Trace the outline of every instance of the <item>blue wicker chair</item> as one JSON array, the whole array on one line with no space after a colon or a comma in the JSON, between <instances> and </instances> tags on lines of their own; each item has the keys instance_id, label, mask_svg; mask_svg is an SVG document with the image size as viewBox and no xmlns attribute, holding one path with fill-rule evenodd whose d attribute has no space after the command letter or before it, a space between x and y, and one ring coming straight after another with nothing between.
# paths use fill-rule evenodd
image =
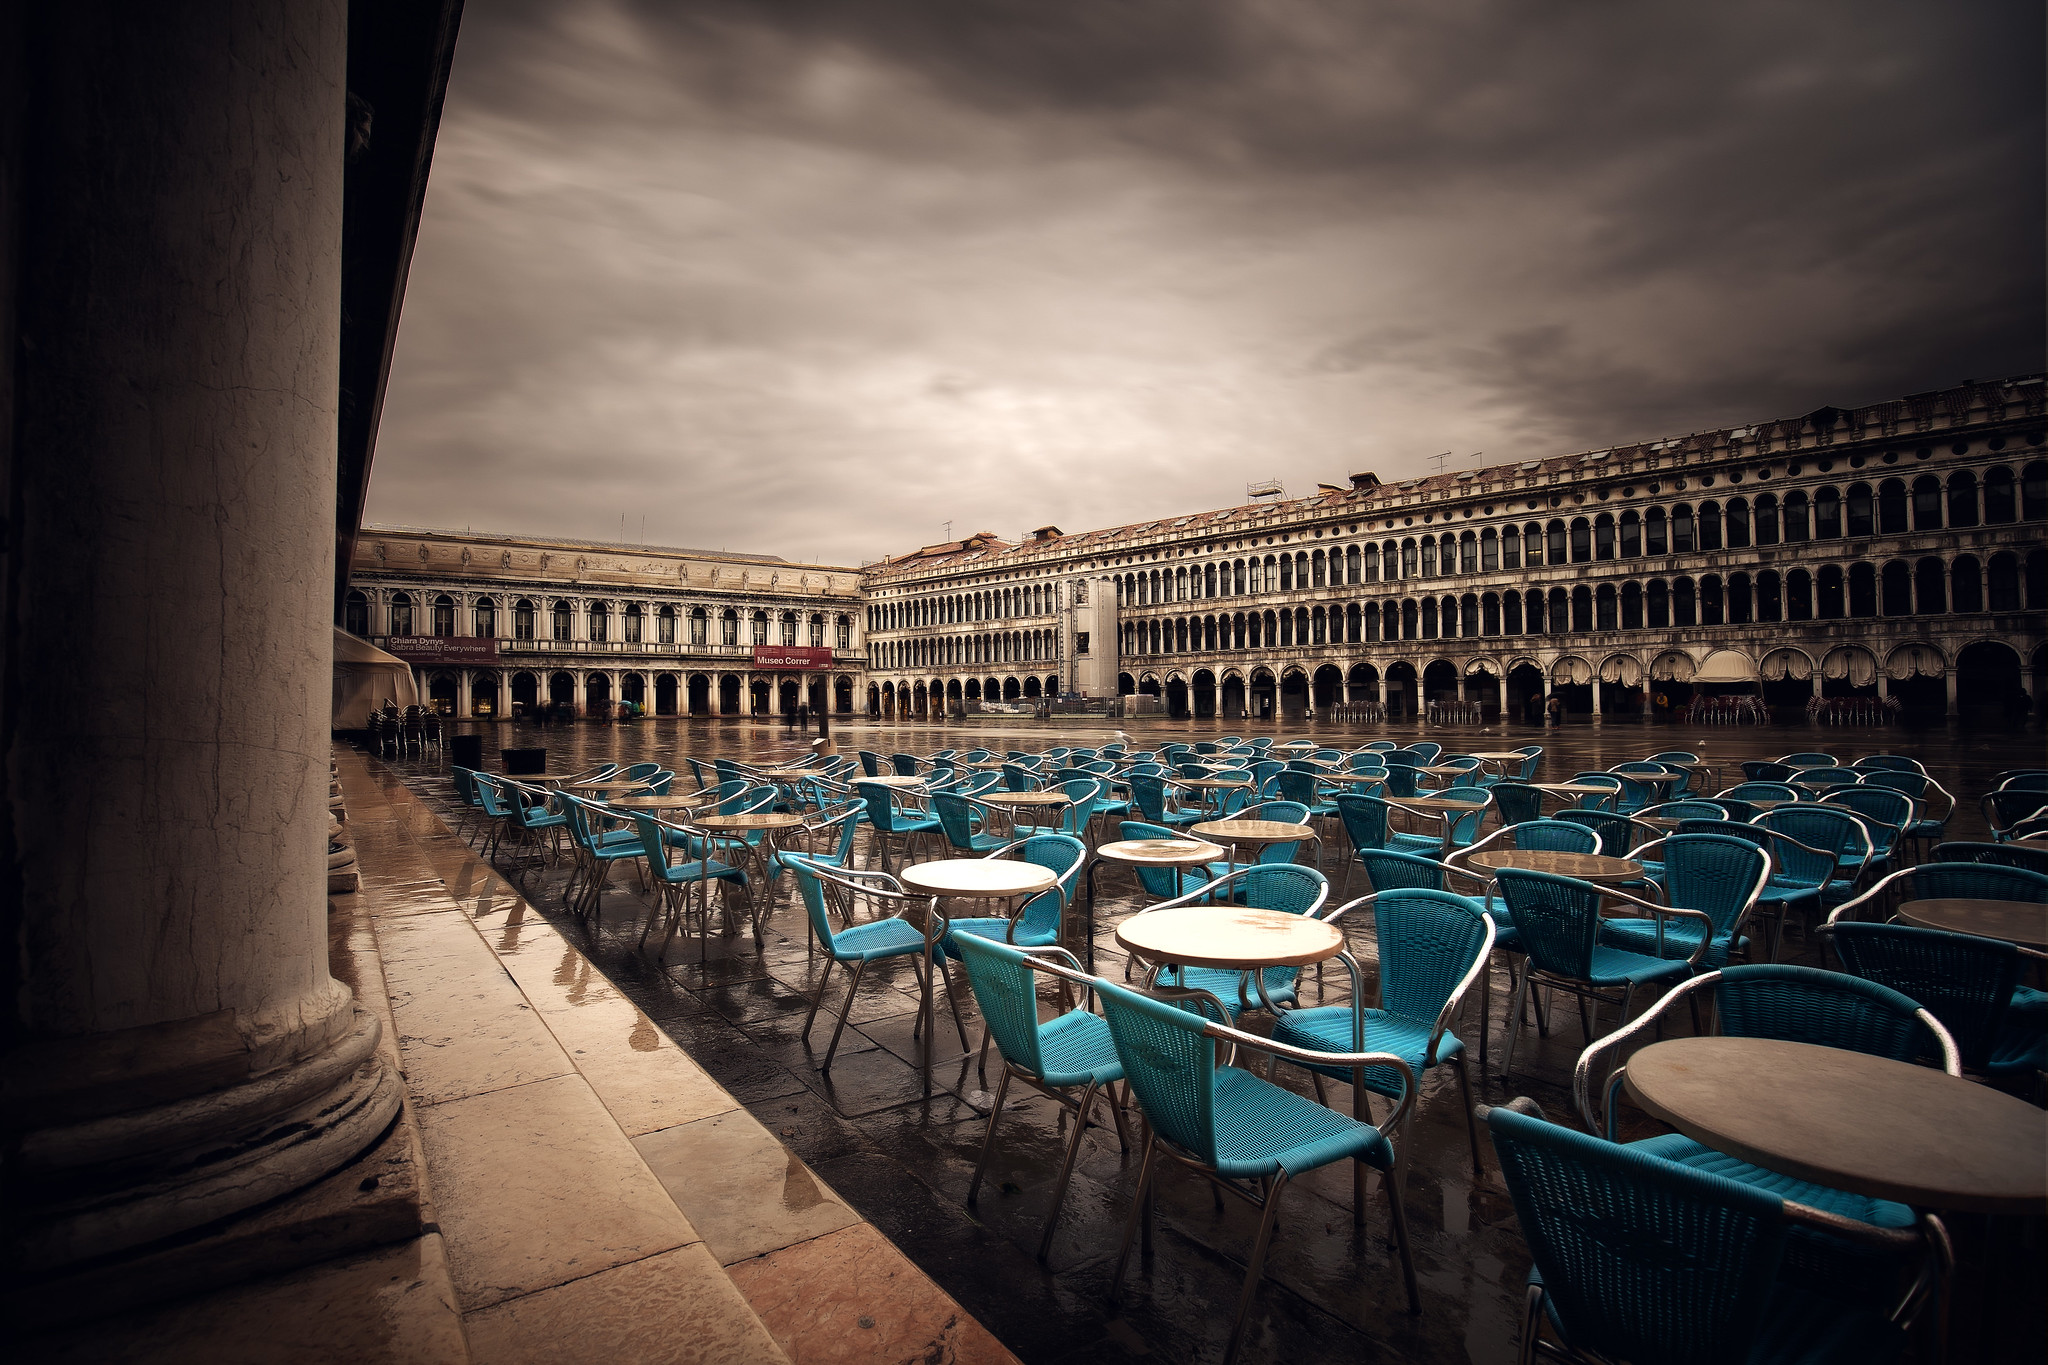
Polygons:
<instances>
[{"instance_id":1,"label":"blue wicker chair","mask_svg":"<svg viewBox=\"0 0 2048 1365\"><path fill-rule=\"evenodd\" d=\"M1640 856L1659 855L1660 869L1655 879L1667 905L1705 913L1709 923L1689 922L1667 924L1656 918L1609 918L1600 927L1600 942L1661 959L1681 957L1714 969L1727 965L1730 953L1747 944L1742 932L1770 876L1770 856L1753 841L1716 834L1677 834L1649 843L1637 851ZM1708 936L1703 955L1700 951L1702 935Z\"/></svg>"},{"instance_id":2,"label":"blue wicker chair","mask_svg":"<svg viewBox=\"0 0 2048 1365\"><path fill-rule=\"evenodd\" d=\"M2048 996L2018 984L2025 962L2043 957L2000 940L1901 925L1833 920L1821 930L1849 973L1893 988L1927 1008L1952 1035L1964 1067L1994 1078L2035 1077L2048 1066Z\"/></svg>"},{"instance_id":3,"label":"blue wicker chair","mask_svg":"<svg viewBox=\"0 0 2048 1365\"><path fill-rule=\"evenodd\" d=\"M1162 910L1217 901L1228 901L1255 909L1314 916L1326 902L1329 892L1328 880L1317 870L1289 863L1246 866L1151 909ZM1267 1002L1282 1006L1296 1003L1300 970L1296 967L1263 968L1256 985L1246 980L1247 974L1222 968L1164 966L1156 964L1146 983L1211 992L1225 1003L1233 1022L1245 1008L1263 1008Z\"/></svg>"}]
</instances>

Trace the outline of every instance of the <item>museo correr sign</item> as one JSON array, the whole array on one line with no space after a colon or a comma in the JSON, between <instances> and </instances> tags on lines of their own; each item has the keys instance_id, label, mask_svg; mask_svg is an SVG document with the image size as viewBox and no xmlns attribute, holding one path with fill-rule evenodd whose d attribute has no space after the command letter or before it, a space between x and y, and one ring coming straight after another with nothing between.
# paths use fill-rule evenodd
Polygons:
<instances>
[{"instance_id":1,"label":"museo correr sign","mask_svg":"<svg viewBox=\"0 0 2048 1365\"><path fill-rule=\"evenodd\" d=\"M752 649L752 663L755 668L791 671L825 671L832 667L832 650L821 647L767 646L756 645Z\"/></svg>"},{"instance_id":2,"label":"museo correr sign","mask_svg":"<svg viewBox=\"0 0 2048 1365\"><path fill-rule=\"evenodd\" d=\"M489 637L431 636L390 636L384 647L389 653L407 662L425 664L470 664L495 663L498 659L498 640Z\"/></svg>"}]
</instances>

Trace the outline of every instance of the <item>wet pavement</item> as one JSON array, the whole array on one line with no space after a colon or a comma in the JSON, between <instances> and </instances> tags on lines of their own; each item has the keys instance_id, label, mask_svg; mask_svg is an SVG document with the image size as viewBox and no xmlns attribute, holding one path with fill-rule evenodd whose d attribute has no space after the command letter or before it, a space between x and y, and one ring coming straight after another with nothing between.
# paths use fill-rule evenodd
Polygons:
<instances>
[{"instance_id":1,"label":"wet pavement","mask_svg":"<svg viewBox=\"0 0 2048 1365\"><path fill-rule=\"evenodd\" d=\"M654 903L630 875L616 875L598 916L584 922L564 908L568 860L517 875L520 891L653 1021L864 1216L1026 1362L1220 1359L1256 1224L1256 1211L1232 1199L1217 1207L1205 1183L1187 1173L1162 1173L1153 1257L1126 1270L1119 1307L1107 1307L1110 1272L1138 1167L1109 1130L1089 1130L1048 1267L1033 1259L1064 1142L1051 1101L1011 1097L977 1208L964 1205L998 1071L983 1078L940 1004L933 1085L927 1098L914 1062L917 985L906 960L869 969L830 1074L818 1070L846 977L836 972L808 1044L799 1034L821 967L786 879L761 946L744 933L697 938L639 941ZM1363 1229L1352 1226L1349 1173L1340 1163L1291 1184L1241 1357L1248 1362L1359 1359L1512 1361L1529 1259L1489 1150L1484 1174L1474 1178L1455 1076L1442 1067L1424 1075L1405 1190L1423 1313L1408 1314L1383 1195L1373 1177ZM1740 761L1813 748L1851 758L1882 750L1914 754L1960 799L1950 837L1982 837L1975 799L1998 769L2040 760L2040 730L1691 727L1625 722L1539 727L1432 727L1425 734L1451 750L1546 745L1545 780L1674 748L1693 750L1738 782ZM492 770L501 746L546 745L551 771L574 771L597 761L729 756L758 761L805 752L810 738L773 723L646 718L629 726L456 723L456 732L482 733ZM1963 1288L1952 1358L2041 1358L2041 1227L1977 1219L1956 1228L1979 1272ZM1583 1040L1567 1005L1546 1040L1525 1029L1509 1081L1498 1077L1508 1000L1495 979L1490 1075L1472 1077L1482 1103L1531 1095L1553 1119L1577 1126L1569 1079ZM1089 745L1110 740L1116 723L836 724L842 752ZM1426 737L1419 727L1132 721L1121 724L1140 744L1229 733L1327 738L1338 744ZM1108 867L1099 876L1097 971L1115 981L1125 972L1112 927L1142 906L1134 880ZM392 761L414 791L453 819L453 795L440 756ZM1349 997L1342 971L1304 976L1304 1004L1339 1003ZM1350 924L1352 947L1372 981L1376 966L1368 920ZM1788 936L1783 960L1817 962L1811 944ZM1662 1131L1625 1108L1624 1137ZM981 1034L963 977L960 1001L972 1042ZM1330 1103L1348 1113L1346 1086L1329 1084ZM1459 1034L1471 1041L1475 998Z\"/></svg>"}]
</instances>

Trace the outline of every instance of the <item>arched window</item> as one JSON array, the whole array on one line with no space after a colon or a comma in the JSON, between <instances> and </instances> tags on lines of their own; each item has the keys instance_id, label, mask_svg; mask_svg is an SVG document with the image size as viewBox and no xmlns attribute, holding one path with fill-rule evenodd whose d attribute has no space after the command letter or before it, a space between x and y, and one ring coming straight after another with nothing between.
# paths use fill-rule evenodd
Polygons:
<instances>
[{"instance_id":1,"label":"arched window","mask_svg":"<svg viewBox=\"0 0 2048 1365\"><path fill-rule=\"evenodd\" d=\"M1438 637L1438 610L1436 598L1423 598L1420 605L1421 621L1421 639L1433 639Z\"/></svg>"},{"instance_id":2,"label":"arched window","mask_svg":"<svg viewBox=\"0 0 2048 1365\"><path fill-rule=\"evenodd\" d=\"M1947 572L1941 560L1927 556L1914 565L1914 614L1923 615L1947 614L1946 589Z\"/></svg>"},{"instance_id":3,"label":"arched window","mask_svg":"<svg viewBox=\"0 0 2048 1365\"><path fill-rule=\"evenodd\" d=\"M1948 524L1956 529L1978 526L1977 481L1973 471L1963 470L1951 474L1946 486Z\"/></svg>"},{"instance_id":4,"label":"arched window","mask_svg":"<svg viewBox=\"0 0 2048 1365\"><path fill-rule=\"evenodd\" d=\"M1709 574L1702 577L1699 583L1699 624L1709 626L1722 625L1725 618L1725 606L1722 581L1718 575Z\"/></svg>"},{"instance_id":5,"label":"arched window","mask_svg":"<svg viewBox=\"0 0 2048 1365\"><path fill-rule=\"evenodd\" d=\"M2039 611L2048 607L2048 552L2039 547L2028 551L2026 556L2024 578L2026 608L2031 611Z\"/></svg>"},{"instance_id":6,"label":"arched window","mask_svg":"<svg viewBox=\"0 0 2048 1365\"><path fill-rule=\"evenodd\" d=\"M1645 513L1645 554L1652 556L1662 556L1670 553L1666 515L1662 508L1652 507Z\"/></svg>"},{"instance_id":7,"label":"arched window","mask_svg":"<svg viewBox=\"0 0 2048 1365\"><path fill-rule=\"evenodd\" d=\"M1706 553L1722 549L1722 520L1719 505L1712 500L1699 505L1697 522L1698 548Z\"/></svg>"},{"instance_id":8,"label":"arched window","mask_svg":"<svg viewBox=\"0 0 2048 1365\"><path fill-rule=\"evenodd\" d=\"M1500 597L1494 593L1486 593L1481 600L1481 633L1486 636L1499 636L1502 631Z\"/></svg>"},{"instance_id":9,"label":"arched window","mask_svg":"<svg viewBox=\"0 0 2048 1365\"><path fill-rule=\"evenodd\" d=\"M1603 512L1595 518L1593 527L1594 545L1594 559L1599 560L1613 560L1616 556L1615 529L1612 516Z\"/></svg>"},{"instance_id":10,"label":"arched window","mask_svg":"<svg viewBox=\"0 0 2048 1365\"><path fill-rule=\"evenodd\" d=\"M1401 605L1401 639L1408 640L1418 638L1417 633L1419 617L1417 603L1412 599L1405 599Z\"/></svg>"},{"instance_id":11,"label":"arched window","mask_svg":"<svg viewBox=\"0 0 2048 1365\"><path fill-rule=\"evenodd\" d=\"M1671 527L1672 553L1680 554L1691 553L1695 547L1693 512L1689 504L1680 504L1671 511Z\"/></svg>"},{"instance_id":12,"label":"arched window","mask_svg":"<svg viewBox=\"0 0 2048 1365\"><path fill-rule=\"evenodd\" d=\"M369 615L369 602L366 594L359 590L351 589L345 597L343 630L360 637L366 637L370 634Z\"/></svg>"},{"instance_id":13,"label":"arched window","mask_svg":"<svg viewBox=\"0 0 2048 1365\"><path fill-rule=\"evenodd\" d=\"M1974 613L1983 611L1983 588L1980 562L1973 556L1964 555L1957 558L1951 567L1950 576L1951 610L1957 613Z\"/></svg>"},{"instance_id":14,"label":"arched window","mask_svg":"<svg viewBox=\"0 0 2048 1365\"><path fill-rule=\"evenodd\" d=\"M779 644L786 646L796 646L798 642L798 623L796 615L793 611L783 611L779 617L780 635Z\"/></svg>"},{"instance_id":15,"label":"arched window","mask_svg":"<svg viewBox=\"0 0 2048 1365\"><path fill-rule=\"evenodd\" d=\"M1882 608L1884 616L1907 616L1912 614L1912 572L1904 560L1894 560L1884 565L1882 573Z\"/></svg>"},{"instance_id":16,"label":"arched window","mask_svg":"<svg viewBox=\"0 0 2048 1365\"><path fill-rule=\"evenodd\" d=\"M1521 539L1519 531L1515 526L1509 525L1501 529L1501 564L1504 569L1518 569L1521 563Z\"/></svg>"},{"instance_id":17,"label":"arched window","mask_svg":"<svg viewBox=\"0 0 2048 1365\"><path fill-rule=\"evenodd\" d=\"M623 637L626 643L642 643L644 639L643 632L643 613L639 603L630 603L625 606L623 613L624 632Z\"/></svg>"},{"instance_id":18,"label":"arched window","mask_svg":"<svg viewBox=\"0 0 2048 1365\"><path fill-rule=\"evenodd\" d=\"M2029 521L2048 519L2048 462L2037 462L2028 464L2023 471L2021 481L2021 519Z\"/></svg>"},{"instance_id":19,"label":"arched window","mask_svg":"<svg viewBox=\"0 0 2048 1365\"><path fill-rule=\"evenodd\" d=\"M1495 528L1488 527L1482 531L1479 541L1480 572L1495 572L1501 568L1498 537Z\"/></svg>"},{"instance_id":20,"label":"arched window","mask_svg":"<svg viewBox=\"0 0 2048 1365\"><path fill-rule=\"evenodd\" d=\"M757 609L752 613L750 643L756 645L765 645L769 643L769 620L766 611ZM932 615L936 621L936 602L932 606Z\"/></svg>"},{"instance_id":21,"label":"arched window","mask_svg":"<svg viewBox=\"0 0 2048 1365\"><path fill-rule=\"evenodd\" d=\"M1329 581L1327 570L1326 557L1324 551L1318 549L1314 554L1311 560L1311 587L1318 587L1326 586Z\"/></svg>"},{"instance_id":22,"label":"arched window","mask_svg":"<svg viewBox=\"0 0 2048 1365\"><path fill-rule=\"evenodd\" d=\"M1648 585L1646 592L1646 622L1649 629L1664 629L1670 626L1670 598L1668 586L1663 579L1652 579Z\"/></svg>"},{"instance_id":23,"label":"arched window","mask_svg":"<svg viewBox=\"0 0 2048 1365\"><path fill-rule=\"evenodd\" d=\"M739 626L739 618L736 610L729 608L722 613L720 639L721 644L735 646L740 643Z\"/></svg>"},{"instance_id":24,"label":"arched window","mask_svg":"<svg viewBox=\"0 0 2048 1365\"><path fill-rule=\"evenodd\" d=\"M1283 592L1295 590L1294 561L1292 555L1280 555L1278 562L1278 590Z\"/></svg>"},{"instance_id":25,"label":"arched window","mask_svg":"<svg viewBox=\"0 0 2048 1365\"><path fill-rule=\"evenodd\" d=\"M2003 467L1996 467L1986 471L1983 485L1984 521L1988 524L2009 524L2017 519L2014 477L2010 470Z\"/></svg>"},{"instance_id":26,"label":"arched window","mask_svg":"<svg viewBox=\"0 0 2048 1365\"><path fill-rule=\"evenodd\" d=\"M588 609L589 637L593 642L601 642L607 640L609 633L609 611L608 604L600 601L591 603Z\"/></svg>"},{"instance_id":27,"label":"arched window","mask_svg":"<svg viewBox=\"0 0 2048 1365\"><path fill-rule=\"evenodd\" d=\"M1566 563L1568 558L1567 527L1562 520L1553 520L1545 527L1546 556L1545 563L1553 565L1560 565Z\"/></svg>"},{"instance_id":28,"label":"arched window","mask_svg":"<svg viewBox=\"0 0 2048 1365\"><path fill-rule=\"evenodd\" d=\"M534 637L536 621L536 607L532 600L521 598L514 604L513 613L514 638L518 640L531 641Z\"/></svg>"},{"instance_id":29,"label":"arched window","mask_svg":"<svg viewBox=\"0 0 2048 1365\"><path fill-rule=\"evenodd\" d=\"M2021 609L2021 601L2018 558L2013 552L2003 551L1991 556L1988 566L1987 580L1989 609L1993 612L2015 612Z\"/></svg>"},{"instance_id":30,"label":"arched window","mask_svg":"<svg viewBox=\"0 0 2048 1365\"><path fill-rule=\"evenodd\" d=\"M1805 569L1795 569L1787 576L1785 597L1786 619L1793 621L1804 621L1812 619L1814 615L1812 576Z\"/></svg>"},{"instance_id":31,"label":"arched window","mask_svg":"<svg viewBox=\"0 0 2048 1365\"><path fill-rule=\"evenodd\" d=\"M657 642L663 644L676 644L676 613L674 607L666 604L658 609L656 614L657 626Z\"/></svg>"},{"instance_id":32,"label":"arched window","mask_svg":"<svg viewBox=\"0 0 2048 1365\"><path fill-rule=\"evenodd\" d=\"M1943 525L1943 492L1940 480L1930 475L1923 475L1914 482L1912 492L1912 516L1914 529L1918 531L1939 530Z\"/></svg>"},{"instance_id":33,"label":"arched window","mask_svg":"<svg viewBox=\"0 0 2048 1365\"><path fill-rule=\"evenodd\" d=\"M1867 537L1875 533L1874 502L1869 485L1857 482L1849 488L1846 499L1846 534L1852 538Z\"/></svg>"},{"instance_id":34,"label":"arched window","mask_svg":"<svg viewBox=\"0 0 2048 1365\"><path fill-rule=\"evenodd\" d=\"M1543 528L1534 522L1524 524L1522 531L1525 561L1529 567L1537 567L1543 563Z\"/></svg>"},{"instance_id":35,"label":"arched window","mask_svg":"<svg viewBox=\"0 0 2048 1365\"><path fill-rule=\"evenodd\" d=\"M1417 544L1413 539L1404 539L1401 544L1400 552L1402 578L1407 579L1417 577L1419 561Z\"/></svg>"},{"instance_id":36,"label":"arched window","mask_svg":"<svg viewBox=\"0 0 2048 1365\"><path fill-rule=\"evenodd\" d=\"M497 613L497 605L494 599L489 597L480 597L473 606L473 621L474 635L479 638L494 638L497 633L496 617Z\"/></svg>"},{"instance_id":37,"label":"arched window","mask_svg":"<svg viewBox=\"0 0 2048 1365\"><path fill-rule=\"evenodd\" d=\"M1620 628L1624 630L1636 630L1643 628L1643 596L1641 584L1632 580L1623 584L1620 594Z\"/></svg>"},{"instance_id":38,"label":"arched window","mask_svg":"<svg viewBox=\"0 0 2048 1365\"><path fill-rule=\"evenodd\" d=\"M1726 533L1725 542L1729 549L1749 548L1751 538L1748 503L1745 499L1733 498L1726 505L1724 519Z\"/></svg>"},{"instance_id":39,"label":"arched window","mask_svg":"<svg viewBox=\"0 0 2048 1365\"><path fill-rule=\"evenodd\" d=\"M1582 517L1573 519L1569 529L1570 554L1572 562L1577 563L1591 562L1592 556L1592 541L1590 523Z\"/></svg>"},{"instance_id":40,"label":"arched window","mask_svg":"<svg viewBox=\"0 0 2048 1365\"><path fill-rule=\"evenodd\" d=\"M1629 559L1640 557L1643 552L1641 521L1637 513L1631 510L1623 513L1619 523L1619 553L1622 558Z\"/></svg>"},{"instance_id":41,"label":"arched window","mask_svg":"<svg viewBox=\"0 0 2048 1365\"><path fill-rule=\"evenodd\" d=\"M1538 590L1530 590L1524 595L1525 609L1525 633L1531 635L1541 635L1546 633L1547 611L1545 594Z\"/></svg>"},{"instance_id":42,"label":"arched window","mask_svg":"<svg viewBox=\"0 0 2048 1365\"><path fill-rule=\"evenodd\" d=\"M1698 624L1697 602L1694 581L1688 577L1680 577L1672 584L1672 624L1679 627L1690 627Z\"/></svg>"},{"instance_id":43,"label":"arched window","mask_svg":"<svg viewBox=\"0 0 2048 1365\"><path fill-rule=\"evenodd\" d=\"M1882 482L1878 492L1878 511L1879 531L1884 534L1902 534L1908 531L1908 500L1905 486L1902 480L1893 479Z\"/></svg>"},{"instance_id":44,"label":"arched window","mask_svg":"<svg viewBox=\"0 0 2048 1365\"><path fill-rule=\"evenodd\" d=\"M1780 539L1778 503L1775 495L1765 494L1758 497L1753 511L1754 521L1755 541L1758 546L1769 546L1778 544Z\"/></svg>"},{"instance_id":45,"label":"arched window","mask_svg":"<svg viewBox=\"0 0 2048 1365\"><path fill-rule=\"evenodd\" d=\"M1480 607L1477 595L1467 593L1460 600L1460 634L1468 638L1480 634Z\"/></svg>"},{"instance_id":46,"label":"arched window","mask_svg":"<svg viewBox=\"0 0 2048 1365\"><path fill-rule=\"evenodd\" d=\"M693 646L702 646L707 644L708 620L707 613L704 608L699 607L691 610L688 616L688 643Z\"/></svg>"},{"instance_id":47,"label":"arched window","mask_svg":"<svg viewBox=\"0 0 2048 1365\"><path fill-rule=\"evenodd\" d=\"M1783 530L1783 540L1788 543L1804 542L1810 539L1809 505L1807 495L1802 491L1795 490L1786 495L1782 508Z\"/></svg>"},{"instance_id":48,"label":"arched window","mask_svg":"<svg viewBox=\"0 0 2048 1365\"><path fill-rule=\"evenodd\" d=\"M1727 606L1727 619L1730 624L1749 624L1752 618L1753 598L1751 579L1744 573L1734 573L1728 579L1726 592Z\"/></svg>"},{"instance_id":49,"label":"arched window","mask_svg":"<svg viewBox=\"0 0 2048 1365\"><path fill-rule=\"evenodd\" d=\"M1758 622L1775 623L1783 619L1784 607L1781 580L1777 572L1765 570L1759 573L1755 585L1755 615Z\"/></svg>"},{"instance_id":50,"label":"arched window","mask_svg":"<svg viewBox=\"0 0 2048 1365\"><path fill-rule=\"evenodd\" d=\"M1478 540L1474 532L1467 530L1459 536L1459 571L1466 574L1475 573L1479 571L1479 561Z\"/></svg>"},{"instance_id":51,"label":"arched window","mask_svg":"<svg viewBox=\"0 0 2048 1365\"><path fill-rule=\"evenodd\" d=\"M1842 619L1846 614L1846 600L1844 574L1840 566L1828 565L1819 570L1818 579L1816 618L1825 620Z\"/></svg>"},{"instance_id":52,"label":"arched window","mask_svg":"<svg viewBox=\"0 0 2048 1365\"><path fill-rule=\"evenodd\" d=\"M1851 565L1848 574L1848 603L1849 615L1853 618L1866 618L1877 616L1877 577L1875 568L1866 561Z\"/></svg>"},{"instance_id":53,"label":"arched window","mask_svg":"<svg viewBox=\"0 0 2048 1365\"><path fill-rule=\"evenodd\" d=\"M1421 539L1420 550L1420 570L1422 578L1430 578L1438 574L1437 554L1437 543L1434 538L1425 536Z\"/></svg>"},{"instance_id":54,"label":"arched window","mask_svg":"<svg viewBox=\"0 0 2048 1365\"><path fill-rule=\"evenodd\" d=\"M822 648L826 647L825 619L822 613L812 613L809 619L809 646L813 648Z\"/></svg>"},{"instance_id":55,"label":"arched window","mask_svg":"<svg viewBox=\"0 0 2048 1365\"><path fill-rule=\"evenodd\" d=\"M394 636L408 636L414 634L414 605L411 596L404 592L393 593L390 608L390 634Z\"/></svg>"},{"instance_id":56,"label":"arched window","mask_svg":"<svg viewBox=\"0 0 2048 1365\"><path fill-rule=\"evenodd\" d=\"M1523 631L1522 595L1518 592L1509 591L1502 596L1502 632L1507 635L1520 635Z\"/></svg>"},{"instance_id":57,"label":"arched window","mask_svg":"<svg viewBox=\"0 0 2048 1365\"><path fill-rule=\"evenodd\" d=\"M1604 631L1613 631L1619 629L1617 592L1612 584L1602 583L1594 596L1594 629Z\"/></svg>"},{"instance_id":58,"label":"arched window","mask_svg":"<svg viewBox=\"0 0 2048 1365\"><path fill-rule=\"evenodd\" d=\"M552 638L557 641L568 641L573 639L573 629L572 608L566 600L557 600L552 604L551 615Z\"/></svg>"},{"instance_id":59,"label":"arched window","mask_svg":"<svg viewBox=\"0 0 2048 1365\"><path fill-rule=\"evenodd\" d=\"M1362 547L1362 582L1370 584L1380 581L1380 554L1377 544L1368 543Z\"/></svg>"},{"instance_id":60,"label":"arched window","mask_svg":"<svg viewBox=\"0 0 2048 1365\"><path fill-rule=\"evenodd\" d=\"M1843 536L1842 500L1837 490L1831 487L1823 487L1814 494L1815 539L1837 539Z\"/></svg>"}]
</instances>

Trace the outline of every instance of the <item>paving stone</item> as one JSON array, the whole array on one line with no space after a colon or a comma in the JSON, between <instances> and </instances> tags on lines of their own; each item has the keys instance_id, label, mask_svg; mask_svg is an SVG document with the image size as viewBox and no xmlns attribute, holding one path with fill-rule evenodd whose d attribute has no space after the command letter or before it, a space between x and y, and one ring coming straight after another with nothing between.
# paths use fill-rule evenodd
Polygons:
<instances>
[{"instance_id":1,"label":"paving stone","mask_svg":"<svg viewBox=\"0 0 2048 1365\"><path fill-rule=\"evenodd\" d=\"M816 1237L858 1221L858 1216L813 1175L809 1167L746 1111L740 1110L640 1136L633 1144L720 1261L729 1264Z\"/></svg>"}]
</instances>

